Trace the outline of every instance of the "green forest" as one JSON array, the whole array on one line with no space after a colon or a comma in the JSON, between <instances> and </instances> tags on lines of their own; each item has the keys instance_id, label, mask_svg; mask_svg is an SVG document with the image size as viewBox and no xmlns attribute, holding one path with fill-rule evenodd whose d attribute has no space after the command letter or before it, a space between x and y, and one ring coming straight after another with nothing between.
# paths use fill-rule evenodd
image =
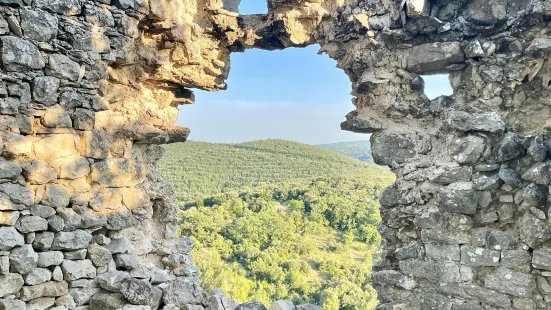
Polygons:
<instances>
[{"instance_id":1,"label":"green forest","mask_svg":"<svg viewBox=\"0 0 551 310\"><path fill-rule=\"evenodd\" d=\"M236 144L221 144L191 141L166 146L166 153L160 161L160 166L165 177L173 181L176 197L180 203L184 203L196 200L206 196L248 187L250 188L267 184L279 183L292 180L307 179L330 175L342 175L371 173L370 166L363 162L337 153L310 145L285 140L272 139Z\"/></svg>"},{"instance_id":2,"label":"green forest","mask_svg":"<svg viewBox=\"0 0 551 310\"><path fill-rule=\"evenodd\" d=\"M232 298L241 302L257 300L269 305L277 299L291 299L296 303L315 303L327 310L375 309L376 293L370 284L372 258L377 252L381 240L376 228L380 220L377 198L383 188L391 184L393 176L387 169L312 146L281 140L265 140L235 145L194 142L170 146L161 166L166 177L180 185L178 197L182 208L180 220L180 233L193 239L196 244L193 253L196 265L200 267L203 286L209 289L220 287ZM196 176L190 184L184 181L199 171L207 175ZM203 182L194 186L195 181Z\"/></svg>"},{"instance_id":3,"label":"green forest","mask_svg":"<svg viewBox=\"0 0 551 310\"><path fill-rule=\"evenodd\" d=\"M363 141L342 142L338 143L324 144L316 145L317 147L333 151L341 154L347 156L352 157L365 162L372 163L373 161L370 142L368 139Z\"/></svg>"}]
</instances>

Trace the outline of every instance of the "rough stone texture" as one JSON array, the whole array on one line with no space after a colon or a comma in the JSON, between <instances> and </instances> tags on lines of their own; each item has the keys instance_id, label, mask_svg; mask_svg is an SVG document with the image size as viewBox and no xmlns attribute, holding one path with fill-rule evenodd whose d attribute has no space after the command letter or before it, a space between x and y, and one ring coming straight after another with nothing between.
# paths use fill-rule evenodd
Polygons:
<instances>
[{"instance_id":1,"label":"rough stone texture","mask_svg":"<svg viewBox=\"0 0 551 310\"><path fill-rule=\"evenodd\" d=\"M0 97L0 251L9 251L0 259L0 307L20 307L25 298L25 309L75 308L69 304L56 304L56 298L70 294L78 309L134 309L135 306L202 309L212 305L218 310L237 307L219 292L209 293L172 268L191 262L188 243L181 253L172 228L176 222L177 208L170 184L163 180L155 165L163 153L160 144L186 141L189 129L175 126L179 105L194 102L192 89L225 90L231 53L251 48L271 50L317 44L350 77L356 110L348 114L340 128L371 134L373 156L377 164L388 165L397 176L396 183L381 194L381 227L384 243L372 280L379 293L379 309L551 309L549 186L551 184L551 142L546 129L551 124L551 5L545 0L391 1L391 0L268 1L269 15L238 15L238 0L166 1L0 0L2 26L0 79L6 90ZM454 95L430 100L424 94L421 74L448 73ZM135 305L133 284L121 293L122 282L133 274L152 287L153 305ZM52 280L22 288L26 278L32 284L48 278L37 268L49 268ZM141 268L146 261L157 266L148 272ZM312 309L312 305L299 305L297 309Z\"/></svg>"}]
</instances>

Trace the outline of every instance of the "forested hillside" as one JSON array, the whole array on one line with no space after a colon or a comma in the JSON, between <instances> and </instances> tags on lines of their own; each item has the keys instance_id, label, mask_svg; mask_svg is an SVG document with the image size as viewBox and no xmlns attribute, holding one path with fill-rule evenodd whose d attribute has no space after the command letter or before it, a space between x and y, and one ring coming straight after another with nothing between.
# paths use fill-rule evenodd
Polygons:
<instances>
[{"instance_id":1,"label":"forested hillside","mask_svg":"<svg viewBox=\"0 0 551 310\"><path fill-rule=\"evenodd\" d=\"M173 182L177 199L182 204L209 195L250 187L254 187L264 184L278 183L291 180L306 179L331 175L364 174L380 173L380 169L374 167L355 159L313 146L284 140L271 139L237 144L219 144L191 141L167 146L167 152L160 162L164 176Z\"/></svg>"},{"instance_id":2,"label":"forested hillside","mask_svg":"<svg viewBox=\"0 0 551 310\"><path fill-rule=\"evenodd\" d=\"M341 154L347 156L352 157L365 162L372 163L373 161L370 142L371 141L365 140L363 141L342 142L338 143L326 144L317 145L317 147L333 151Z\"/></svg>"},{"instance_id":3,"label":"forested hillside","mask_svg":"<svg viewBox=\"0 0 551 310\"><path fill-rule=\"evenodd\" d=\"M232 298L242 302L256 300L268 305L279 299L291 299L298 304L307 302L321 305L324 310L372 310L376 303L376 294L370 283L372 257L377 251L381 240L376 228L380 220L378 196L382 189L391 183L395 177L387 169L317 147L283 140L263 140L239 144L219 144L191 142L169 146L161 164L164 175L173 182L182 209L180 233L195 240L196 246L193 251L195 263L200 268L203 286L210 289L221 287Z\"/></svg>"},{"instance_id":4,"label":"forested hillside","mask_svg":"<svg viewBox=\"0 0 551 310\"><path fill-rule=\"evenodd\" d=\"M192 237L197 243L193 253L196 263L202 271L203 284L210 289L221 287L231 297L240 301L257 300L267 304L279 299L292 299L297 303L307 302L321 305L324 310L373 310L376 303L376 294L370 283L372 257L381 242L376 227L380 220L377 197L381 189L391 183L393 177L381 168L381 175L347 176L319 178L312 181L292 182L279 185L269 185L244 192L225 193L198 201L196 206L182 212L181 234Z\"/></svg>"}]
</instances>

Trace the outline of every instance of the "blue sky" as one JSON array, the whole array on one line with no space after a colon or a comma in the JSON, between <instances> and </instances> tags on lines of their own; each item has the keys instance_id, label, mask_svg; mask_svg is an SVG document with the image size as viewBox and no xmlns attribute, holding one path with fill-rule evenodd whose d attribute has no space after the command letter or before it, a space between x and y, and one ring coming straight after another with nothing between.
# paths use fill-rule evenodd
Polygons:
<instances>
[{"instance_id":1,"label":"blue sky","mask_svg":"<svg viewBox=\"0 0 551 310\"><path fill-rule=\"evenodd\" d=\"M270 138L279 138L314 144L361 140L369 139L368 135L350 133L340 130L339 124L343 121L346 114L354 109L350 97L351 85L348 78L342 70L336 68L336 63L326 55L317 55L318 45L300 49L294 48L278 51L248 50L244 53L234 53L231 57L231 68L227 91L213 92L195 90L196 104L180 106L180 114L177 124L191 128L190 139L211 142L239 142ZM431 77L425 80L430 87L425 91L429 97L451 92L446 77ZM241 14L266 12L265 2L256 0L244 0L240 6Z\"/></svg>"}]
</instances>

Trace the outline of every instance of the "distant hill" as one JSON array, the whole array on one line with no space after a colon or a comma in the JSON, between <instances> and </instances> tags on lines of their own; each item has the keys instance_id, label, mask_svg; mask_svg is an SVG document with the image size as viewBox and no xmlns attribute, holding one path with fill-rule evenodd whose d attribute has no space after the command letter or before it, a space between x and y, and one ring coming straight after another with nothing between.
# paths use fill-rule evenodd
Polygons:
<instances>
[{"instance_id":1,"label":"distant hill","mask_svg":"<svg viewBox=\"0 0 551 310\"><path fill-rule=\"evenodd\" d=\"M315 145L318 147L336 152L346 156L352 157L364 162L372 163L373 161L370 142L368 139L363 141L343 142L338 143Z\"/></svg>"},{"instance_id":2,"label":"distant hill","mask_svg":"<svg viewBox=\"0 0 551 310\"><path fill-rule=\"evenodd\" d=\"M376 176L389 174L386 169L315 146L284 140L270 139L236 144L220 144L190 141L184 143L168 145L166 155L160 160L160 167L165 177L174 183L176 196L180 203L184 203L196 200L202 197L244 188L283 182L291 180L308 179L324 176L351 174L371 175ZM347 147L360 155L360 143L356 148ZM369 143L364 140L363 144Z\"/></svg>"}]
</instances>

